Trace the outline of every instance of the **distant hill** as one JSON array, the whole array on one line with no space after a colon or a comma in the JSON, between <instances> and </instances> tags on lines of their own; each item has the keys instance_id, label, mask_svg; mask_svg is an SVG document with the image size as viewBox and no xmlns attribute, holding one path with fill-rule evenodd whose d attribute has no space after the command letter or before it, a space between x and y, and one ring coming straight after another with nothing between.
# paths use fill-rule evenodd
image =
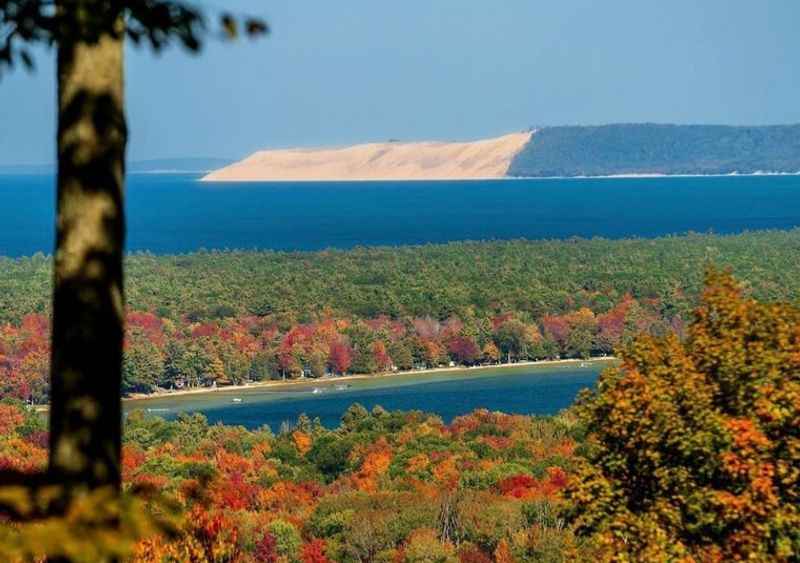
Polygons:
<instances>
[{"instance_id":1,"label":"distant hill","mask_svg":"<svg viewBox=\"0 0 800 563\"><path fill-rule=\"evenodd\" d=\"M800 125L766 126L661 125L657 124L618 124L601 126L570 126L548 127L536 130L530 142L513 158L507 175L517 177L561 177L654 174L674 175L685 174L709 175L713 174L800 173Z\"/></svg>"},{"instance_id":2,"label":"distant hill","mask_svg":"<svg viewBox=\"0 0 800 563\"><path fill-rule=\"evenodd\" d=\"M228 165L233 161L229 159L194 157L191 158L157 159L128 162L126 170L130 173L205 173ZM56 166L52 164L41 164L39 165L0 165L0 174L45 175L55 175Z\"/></svg>"},{"instance_id":3,"label":"distant hill","mask_svg":"<svg viewBox=\"0 0 800 563\"><path fill-rule=\"evenodd\" d=\"M354 145L345 147L280 149L259 151L240 161L204 176L203 181L313 181L336 180L408 180L502 178L506 176L512 159L530 140L531 132L521 132L494 138L463 142L430 141L410 142L394 141Z\"/></svg>"}]
</instances>

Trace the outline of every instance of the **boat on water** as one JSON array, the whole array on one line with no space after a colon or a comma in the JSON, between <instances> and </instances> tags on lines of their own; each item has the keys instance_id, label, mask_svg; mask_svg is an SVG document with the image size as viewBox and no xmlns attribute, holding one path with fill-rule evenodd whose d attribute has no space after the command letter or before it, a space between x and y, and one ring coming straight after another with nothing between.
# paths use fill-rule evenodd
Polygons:
<instances>
[{"instance_id":1,"label":"boat on water","mask_svg":"<svg viewBox=\"0 0 800 563\"><path fill-rule=\"evenodd\" d=\"M324 391L320 388L318 387L314 387L312 391L313 394L319 394L323 392Z\"/></svg>"},{"instance_id":2,"label":"boat on water","mask_svg":"<svg viewBox=\"0 0 800 563\"><path fill-rule=\"evenodd\" d=\"M346 390L350 388L352 386L349 384L338 384L335 386L335 390L340 391Z\"/></svg>"},{"instance_id":3,"label":"boat on water","mask_svg":"<svg viewBox=\"0 0 800 563\"><path fill-rule=\"evenodd\" d=\"M236 397L232 399L233 404L234 403L242 403L242 399L237 397Z\"/></svg>"}]
</instances>

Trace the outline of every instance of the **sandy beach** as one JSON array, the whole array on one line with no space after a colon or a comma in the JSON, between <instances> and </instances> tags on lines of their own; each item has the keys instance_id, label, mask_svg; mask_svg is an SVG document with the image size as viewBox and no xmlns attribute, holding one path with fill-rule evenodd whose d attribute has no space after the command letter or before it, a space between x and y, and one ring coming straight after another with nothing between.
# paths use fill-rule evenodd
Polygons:
<instances>
[{"instance_id":1,"label":"sandy beach","mask_svg":"<svg viewBox=\"0 0 800 563\"><path fill-rule=\"evenodd\" d=\"M458 372L471 372L492 369L507 369L523 367L541 367L600 362L609 363L618 360L612 356L608 356L586 360L574 359L530 361L468 367L464 366L444 367L373 374L357 374L325 377L317 379L307 378L288 380L274 380L238 385L210 388L206 387L172 391L161 391L149 394L136 394L123 398L123 401L130 402L162 398L166 397L173 398L181 396L240 391L318 383L341 382L380 378L388 378L404 375L425 375L437 373Z\"/></svg>"}]
</instances>

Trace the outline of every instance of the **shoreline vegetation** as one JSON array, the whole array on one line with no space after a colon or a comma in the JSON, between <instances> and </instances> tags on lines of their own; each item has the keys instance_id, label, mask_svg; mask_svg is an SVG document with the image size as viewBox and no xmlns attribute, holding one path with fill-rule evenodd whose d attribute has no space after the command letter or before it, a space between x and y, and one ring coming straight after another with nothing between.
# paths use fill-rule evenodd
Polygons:
<instances>
[{"instance_id":1,"label":"shoreline vegetation","mask_svg":"<svg viewBox=\"0 0 800 563\"><path fill-rule=\"evenodd\" d=\"M598 175L544 176L496 176L461 178L350 178L346 179L336 178L302 179L283 180L277 179L249 180L225 180L218 183L263 183L267 184L280 183L333 183L384 182L410 183L419 182L476 182L560 180L642 179L697 178L715 178L786 177L800 176L800 170L796 171L766 171L715 173L629 173ZM197 176L196 181L199 185L213 183L202 179L213 170L177 169L173 170L136 170L128 172L129 175ZM54 176L54 171L15 171L9 167L0 167L0 178L19 176Z\"/></svg>"},{"instance_id":2,"label":"shoreline vegetation","mask_svg":"<svg viewBox=\"0 0 800 563\"><path fill-rule=\"evenodd\" d=\"M611 364L619 360L614 356L604 356L585 359L565 359L510 362L488 365L462 366L447 366L441 367L368 374L350 374L335 376L331 375L318 378L307 377L295 379L263 381L237 385L174 390L161 390L150 394L142 393L136 393L123 397L123 402L134 402L166 398L172 398L190 395L200 395L223 392L248 391L288 386L310 385L315 383L326 384L364 380L384 379L402 376L420 376L440 373L481 371L496 369L504 371L524 367L541 367L603 363Z\"/></svg>"},{"instance_id":3,"label":"shoreline vegetation","mask_svg":"<svg viewBox=\"0 0 800 563\"><path fill-rule=\"evenodd\" d=\"M472 177L390 178L336 178L290 179L247 179L225 180L206 180L201 176L196 179L198 184L221 183L262 183L267 184L304 183L377 183L452 182L540 181L555 180L605 180L690 178L781 177L800 176L800 170L791 172L783 172L761 171L741 173L737 172L723 173L629 173L602 175L546 176L502 176ZM138 172L138 174L189 174L193 172L173 171L161 171L157 172Z\"/></svg>"},{"instance_id":4,"label":"shoreline vegetation","mask_svg":"<svg viewBox=\"0 0 800 563\"><path fill-rule=\"evenodd\" d=\"M463 366L452 366L367 374L330 375L319 378L307 377L295 379L262 381L236 385L173 390L162 390L151 393L133 393L122 397L123 402L134 403L143 401L241 391L252 391L273 388L291 387L318 383L323 385L364 380L387 379L404 376L422 376L441 373L471 372L492 370L509 371L515 368L543 368L561 366L589 364L612 364L620 360L614 356L601 356L585 359L564 359L509 362L487 365ZM49 404L35 405L36 412L48 412Z\"/></svg>"},{"instance_id":5,"label":"shoreline vegetation","mask_svg":"<svg viewBox=\"0 0 800 563\"><path fill-rule=\"evenodd\" d=\"M299 561L319 563L365 560L417 562L427 560L468 563L593 560L709 559L724 560L790 561L799 548L798 474L774 469L798 467L797 426L800 391L800 337L797 332L800 309L792 305L756 301L728 275L711 270L685 340L645 338L623 358L626 369L609 361L596 393L563 412L542 417L478 408L446 422L430 409L394 410L351 403L333 428L304 415L277 430L220 424L194 414L171 420L133 408L126 418L121 465L125 485L163 492L186 515L176 533L139 542L134 560L190 560L200 546L209 545L232 561ZM43 471L47 464L46 419L14 401L0 402L0 464L26 472Z\"/></svg>"},{"instance_id":6,"label":"shoreline vegetation","mask_svg":"<svg viewBox=\"0 0 800 563\"><path fill-rule=\"evenodd\" d=\"M296 252L204 252L174 256L134 255L127 258L128 277L126 291L128 306L123 392L148 394L157 389L204 389L215 385L227 389L253 381L269 381L347 373L366 374L453 365L469 365L615 355L639 334L684 336L702 291L702 270L710 264L730 269L744 281L749 295L768 302L792 302L800 296L800 263L793 259L800 241L800 228L789 231L765 231L726 236L696 234L658 239L472 242L420 246L359 248L348 251ZM40 405L49 402L49 311L46 297L52 278L50 261L40 255L25 259L0 261L0 395Z\"/></svg>"}]
</instances>

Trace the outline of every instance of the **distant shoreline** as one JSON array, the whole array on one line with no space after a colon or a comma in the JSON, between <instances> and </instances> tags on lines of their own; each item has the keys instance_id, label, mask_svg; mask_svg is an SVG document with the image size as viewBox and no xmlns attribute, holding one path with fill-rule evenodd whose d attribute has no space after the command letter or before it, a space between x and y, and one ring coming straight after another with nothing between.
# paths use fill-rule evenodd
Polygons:
<instances>
[{"instance_id":1,"label":"distant shoreline","mask_svg":"<svg viewBox=\"0 0 800 563\"><path fill-rule=\"evenodd\" d=\"M338 376L328 376L321 378L307 378L287 380L273 380L240 385L211 388L199 388L171 391L163 391L147 394L134 394L122 398L123 403L133 403L151 400L210 394L225 392L246 391L320 383L345 382L372 379L389 379L397 376L416 375L422 376L439 373L483 371L493 369L507 370L517 367L542 367L588 363L611 363L619 360L615 356L594 357L586 360L576 359L546 360L494 364L490 365L442 367L384 373L366 374L357 374ZM49 405L35 405L34 409L38 412L49 412Z\"/></svg>"},{"instance_id":2,"label":"distant shoreline","mask_svg":"<svg viewBox=\"0 0 800 563\"><path fill-rule=\"evenodd\" d=\"M612 175L580 176L520 176L510 177L507 179L534 180L570 180L599 179L649 179L672 178L732 178L739 177L746 178L753 177L800 176L800 171L796 172L766 172L744 173L710 174L671 174L649 173L616 174Z\"/></svg>"},{"instance_id":3,"label":"distant shoreline","mask_svg":"<svg viewBox=\"0 0 800 563\"><path fill-rule=\"evenodd\" d=\"M149 394L134 394L123 398L123 402L132 402L225 392L244 391L260 389L318 383L328 383L354 381L367 379L390 378L407 375L426 375L438 373L477 371L492 369L508 369L516 367L541 367L599 362L610 363L618 360L614 355L583 360L573 359L530 361L511 363L503 363L490 365L442 367L419 370L414 370L369 374L355 374L339 376L328 376L321 378L306 378L286 380L273 380L240 385L211 388L197 388L173 391L161 391Z\"/></svg>"},{"instance_id":4,"label":"distant shoreline","mask_svg":"<svg viewBox=\"0 0 800 563\"><path fill-rule=\"evenodd\" d=\"M277 179L203 180L211 170L179 170L128 171L126 175L135 176L166 176L197 175L196 182L201 184L214 185L220 184L291 183L355 183L378 182L385 183L448 182L514 181L527 180L581 180L604 179L649 179L672 178L722 178L781 177L793 177L800 176L800 171L794 172L763 172L745 173L703 174L699 173L689 174L634 173L630 174L561 176L509 176L434 178L356 178L298 179ZM0 167L0 178L19 176L50 176L55 177L55 171L15 171Z\"/></svg>"},{"instance_id":5,"label":"distant shoreline","mask_svg":"<svg viewBox=\"0 0 800 563\"><path fill-rule=\"evenodd\" d=\"M503 181L558 180L645 179L680 178L741 178L764 177L793 177L800 176L799 172L767 172L745 173L709 174L665 174L651 173L584 176L510 176L465 178L461 177L445 178L438 177L432 178L351 178L301 179L248 179L226 180L206 180L202 177L195 179L197 183L208 185L231 184L266 184L349 183L408 183L431 182L466 182ZM151 174L168 174L157 172Z\"/></svg>"}]
</instances>

